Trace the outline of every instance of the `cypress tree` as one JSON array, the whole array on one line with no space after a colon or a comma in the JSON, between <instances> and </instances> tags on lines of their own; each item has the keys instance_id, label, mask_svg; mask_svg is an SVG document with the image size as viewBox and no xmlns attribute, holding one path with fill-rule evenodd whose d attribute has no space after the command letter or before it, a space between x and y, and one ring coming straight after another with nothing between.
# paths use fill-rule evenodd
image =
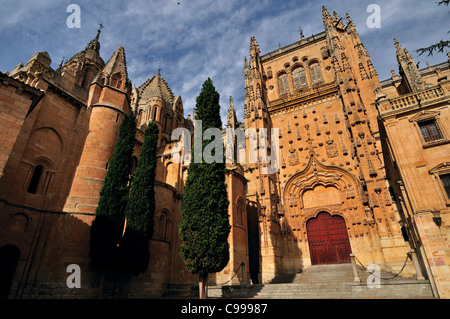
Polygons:
<instances>
[{"instance_id":1,"label":"cypress tree","mask_svg":"<svg viewBox=\"0 0 450 319\"><path fill-rule=\"evenodd\" d=\"M179 233L182 240L181 255L187 268L191 273L200 275L200 298L206 298L207 278L209 273L215 273L221 271L227 264L229 260L229 249L228 238L230 230L228 211L229 204L225 179L225 165L224 160L220 163L216 162L210 163L193 163L194 156L191 156L192 160L188 170L188 174L184 190L182 219L179 225ZM196 113L195 120L202 120L202 133L209 128L216 128L221 129L222 123L220 114L219 95L209 77L204 83L201 91L196 100ZM202 146L202 151L208 143L203 141ZM194 136L195 139L202 139L202 136Z\"/></svg>"},{"instance_id":2,"label":"cypress tree","mask_svg":"<svg viewBox=\"0 0 450 319\"><path fill-rule=\"evenodd\" d=\"M159 131L156 122L152 121L149 124L145 132L142 149L131 187L129 198L125 213L127 219L125 233L119 245L119 254L118 271L126 275L137 275L146 271L148 267L150 257L149 250L149 241L152 237L154 228L155 198L154 184L155 178L155 170L157 162L156 158L156 154Z\"/></svg>"},{"instance_id":3,"label":"cypress tree","mask_svg":"<svg viewBox=\"0 0 450 319\"><path fill-rule=\"evenodd\" d=\"M129 177L132 166L132 154L135 141L136 125L136 120L133 112L129 112L125 117L120 126L119 133L119 137L116 143L115 150L108 166L108 169L103 186L100 192L100 196L90 234L90 255L92 263L96 268L103 269L107 269L111 268L115 265L117 256L117 246L122 235L124 224L124 214L127 202Z\"/></svg>"}]
</instances>

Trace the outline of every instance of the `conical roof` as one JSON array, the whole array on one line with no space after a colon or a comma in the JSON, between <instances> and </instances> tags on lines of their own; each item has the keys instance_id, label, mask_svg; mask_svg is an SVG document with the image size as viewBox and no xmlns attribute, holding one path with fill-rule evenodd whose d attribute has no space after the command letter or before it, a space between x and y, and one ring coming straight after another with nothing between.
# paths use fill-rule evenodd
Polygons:
<instances>
[{"instance_id":1,"label":"conical roof","mask_svg":"<svg viewBox=\"0 0 450 319\"><path fill-rule=\"evenodd\" d=\"M141 85L138 89L139 95L139 99L140 103L148 102L151 98L158 97L163 99L168 105L172 105L174 101L175 97L172 91L164 79L159 72L156 75L149 79Z\"/></svg>"},{"instance_id":2,"label":"conical roof","mask_svg":"<svg viewBox=\"0 0 450 319\"><path fill-rule=\"evenodd\" d=\"M101 65L105 65L105 61L101 58L100 53L100 47L99 36L101 31L99 29L96 36L93 40L91 40L84 50L81 51L72 56L70 59L66 61L65 65L67 65L74 61L81 61L85 59L89 60L94 63L100 64Z\"/></svg>"},{"instance_id":3,"label":"conical roof","mask_svg":"<svg viewBox=\"0 0 450 319\"><path fill-rule=\"evenodd\" d=\"M95 78L93 82L95 82L104 77L108 78L113 75L120 74L125 81L128 81L128 75L127 71L125 51L121 44L120 47L115 51L102 70ZM104 83L107 84L109 83Z\"/></svg>"}]
</instances>

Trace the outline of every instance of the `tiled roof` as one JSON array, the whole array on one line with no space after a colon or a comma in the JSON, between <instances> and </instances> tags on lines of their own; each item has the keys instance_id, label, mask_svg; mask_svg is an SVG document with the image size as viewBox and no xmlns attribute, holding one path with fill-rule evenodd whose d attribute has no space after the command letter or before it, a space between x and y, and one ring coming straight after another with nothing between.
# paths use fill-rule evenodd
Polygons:
<instances>
[{"instance_id":1,"label":"tiled roof","mask_svg":"<svg viewBox=\"0 0 450 319\"><path fill-rule=\"evenodd\" d=\"M158 74L149 79L138 88L139 96L140 103L149 101L152 97L159 97L163 99L168 105L172 105L175 98L173 93L167 83L162 77L159 72Z\"/></svg>"}]
</instances>

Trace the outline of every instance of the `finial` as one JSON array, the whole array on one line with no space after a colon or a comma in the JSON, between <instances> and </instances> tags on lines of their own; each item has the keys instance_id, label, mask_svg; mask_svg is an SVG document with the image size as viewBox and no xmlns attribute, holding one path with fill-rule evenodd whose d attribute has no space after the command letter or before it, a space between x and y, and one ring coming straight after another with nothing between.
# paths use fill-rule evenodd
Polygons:
<instances>
[{"instance_id":1,"label":"finial","mask_svg":"<svg viewBox=\"0 0 450 319\"><path fill-rule=\"evenodd\" d=\"M62 72L62 68L64 63L65 57L63 57L60 64L59 65L56 71L57 71L57 73L61 74Z\"/></svg>"},{"instance_id":2,"label":"finial","mask_svg":"<svg viewBox=\"0 0 450 319\"><path fill-rule=\"evenodd\" d=\"M395 45L398 46L399 46L399 44L396 38L393 39Z\"/></svg>"},{"instance_id":3,"label":"finial","mask_svg":"<svg viewBox=\"0 0 450 319\"><path fill-rule=\"evenodd\" d=\"M305 39L304 38L303 30L300 26L299 28L300 36L301 40Z\"/></svg>"},{"instance_id":4,"label":"finial","mask_svg":"<svg viewBox=\"0 0 450 319\"><path fill-rule=\"evenodd\" d=\"M353 24L353 21L348 13L346 13L346 17L348 25L349 24Z\"/></svg>"},{"instance_id":5,"label":"finial","mask_svg":"<svg viewBox=\"0 0 450 319\"><path fill-rule=\"evenodd\" d=\"M96 39L98 40L102 29L104 28L103 23L104 22L99 22L101 23L97 23L99 24L99 28L97 32Z\"/></svg>"}]
</instances>

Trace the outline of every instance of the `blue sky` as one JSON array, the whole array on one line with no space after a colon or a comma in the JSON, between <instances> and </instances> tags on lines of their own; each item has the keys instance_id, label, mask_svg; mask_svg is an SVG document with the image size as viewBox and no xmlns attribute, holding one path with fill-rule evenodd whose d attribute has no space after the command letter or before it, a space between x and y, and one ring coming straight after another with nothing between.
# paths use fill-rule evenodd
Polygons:
<instances>
[{"instance_id":1,"label":"blue sky","mask_svg":"<svg viewBox=\"0 0 450 319\"><path fill-rule=\"evenodd\" d=\"M158 67L162 68L161 73L175 94L182 97L186 114L191 114L203 82L210 76L221 96L222 116L226 114L229 103L229 95L233 97L239 120L243 120L244 89L243 58L249 55L250 36L255 36L263 54L277 49L279 42L283 47L299 40L299 26L303 29L305 36L322 32L322 5L344 17L347 11L351 16L379 74L381 80L390 78L390 69L398 70L392 38L396 37L402 46L407 48L422 68L428 62L433 65L447 60L445 53L418 57L414 51L450 37L447 33L450 29L449 7L437 5L438 0L281 0L133 0L129 1L111 0L107 1L93 0L1 0L0 23L0 70L6 72L21 62L25 63L36 51L47 51L52 59L52 67L56 69L63 58L68 59L76 53L84 49L90 40L95 37L99 22L103 22L104 28L101 34L101 55L106 62L119 45L123 45L126 51L129 76L135 86L141 85L145 80L158 72ZM66 19L71 14L65 11L70 3L81 7L81 28L67 28ZM377 4L381 9L381 28L368 28L366 21L370 14L367 10L368 4Z\"/></svg>"}]
</instances>

